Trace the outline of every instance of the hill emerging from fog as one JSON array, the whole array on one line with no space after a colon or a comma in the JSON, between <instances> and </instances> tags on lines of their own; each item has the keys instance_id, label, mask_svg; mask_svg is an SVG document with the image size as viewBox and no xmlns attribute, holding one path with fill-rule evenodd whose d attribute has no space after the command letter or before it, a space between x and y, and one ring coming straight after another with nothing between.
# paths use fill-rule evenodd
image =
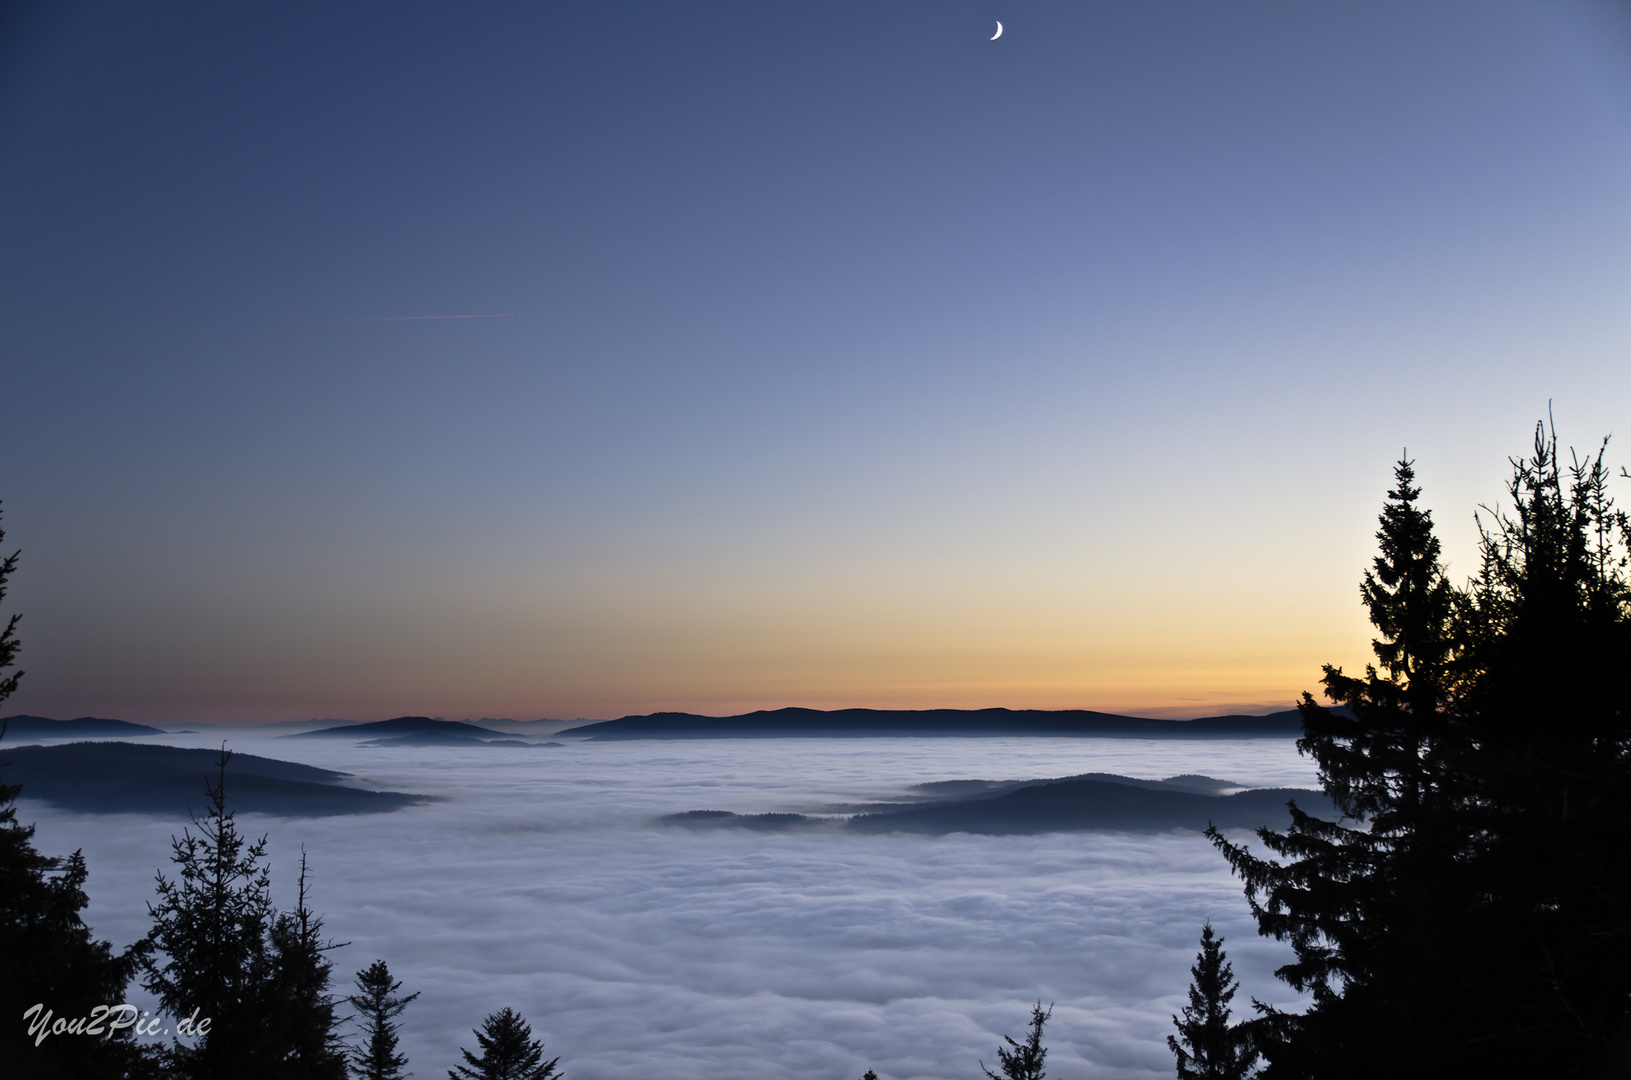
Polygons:
<instances>
[{"instance_id":1,"label":"hill emerging from fog","mask_svg":"<svg viewBox=\"0 0 1631 1080\"><path fill-rule=\"evenodd\" d=\"M66 720L60 720L28 715L19 715L5 718L6 740L25 738L68 738L137 737L167 733L163 729L123 720L88 717Z\"/></svg>"},{"instance_id":2,"label":"hill emerging from fog","mask_svg":"<svg viewBox=\"0 0 1631 1080\"><path fill-rule=\"evenodd\" d=\"M208 807L206 785L217 781L219 751L121 742L81 742L47 746L0 747L0 778L9 784L23 784L22 797L39 799L65 809L95 813L152 813L183 817ZM340 784L350 774L247 754L233 753L224 773L228 810L294 816L321 816L389 812L426 801L426 797L399 792L365 790Z\"/></svg>"},{"instance_id":3,"label":"hill emerging from fog","mask_svg":"<svg viewBox=\"0 0 1631 1080\"><path fill-rule=\"evenodd\" d=\"M1294 738L1302 733L1300 716L1294 709L1262 716L1232 715L1186 720L1165 720L1079 710L898 710L848 709L827 711L803 708L785 708L725 717L714 717L678 712L662 712L588 724L557 732L557 737L584 737L600 740L801 737L937 737L1058 736L1161 738Z\"/></svg>"},{"instance_id":4,"label":"hill emerging from fog","mask_svg":"<svg viewBox=\"0 0 1631 1080\"><path fill-rule=\"evenodd\" d=\"M288 739L342 738L356 740L370 740L430 736L432 742L443 743L458 740L474 742L487 738L501 736L505 733L470 723L419 716L405 716L386 720L362 723L347 723L336 726L282 736Z\"/></svg>"},{"instance_id":5,"label":"hill emerging from fog","mask_svg":"<svg viewBox=\"0 0 1631 1080\"><path fill-rule=\"evenodd\" d=\"M841 826L857 833L966 834L1005 835L1079 831L1154 832L1194 829L1285 828L1290 818L1288 802L1295 801L1302 810L1330 819L1336 816L1334 807L1320 791L1298 788L1237 789L1239 785L1205 776L1185 775L1149 781L1102 772L1062 778L1025 781L960 780L914 785L914 801L833 808L833 815L774 813L742 815L720 810L702 810L668 815L659 820L666 824L692 828L738 828L772 831Z\"/></svg>"}]
</instances>

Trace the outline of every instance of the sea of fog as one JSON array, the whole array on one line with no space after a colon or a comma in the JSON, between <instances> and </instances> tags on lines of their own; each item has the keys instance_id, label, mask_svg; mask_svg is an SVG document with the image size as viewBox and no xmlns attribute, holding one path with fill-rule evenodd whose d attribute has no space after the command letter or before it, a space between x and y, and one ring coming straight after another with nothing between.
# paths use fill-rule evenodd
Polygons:
<instances>
[{"instance_id":1,"label":"sea of fog","mask_svg":"<svg viewBox=\"0 0 1631 1080\"><path fill-rule=\"evenodd\" d=\"M568 1080L829 1078L855 1080L870 1066L885 1078L980 1078L979 1058L993 1066L1001 1034L1023 1035L1031 1002L1053 1003L1047 1072L1057 1080L1171 1077L1174 1063L1164 1041L1184 997L1203 920L1220 929L1246 999L1298 1003L1270 972L1289 958L1289 947L1259 938L1226 863L1199 834L1060 833L1031 836L850 835L839 829L769 833L732 829L694 831L656 824L656 816L685 810L798 811L901 796L912 783L956 779L1024 779L1103 771L1148 779L1197 772L1253 786L1315 786L1314 772L1288 739L1201 741L1114 739L778 739L609 742L533 748L368 748L341 741L228 737L233 749L354 773L363 786L436 795L439 801L390 814L324 818L239 817L245 831L268 836L276 902L292 907L300 850L310 858L312 903L343 948L332 953L340 986L377 957L419 997L404 1014L403 1047L418 1078L443 1077L486 1014L508 1004L527 1016ZM185 822L141 816L73 814L24 798L20 816L38 823L37 845L48 854L83 849L90 868L88 921L119 948L146 933L155 871L170 873L170 839ZM219 746L219 736L165 736L172 745Z\"/></svg>"}]
</instances>

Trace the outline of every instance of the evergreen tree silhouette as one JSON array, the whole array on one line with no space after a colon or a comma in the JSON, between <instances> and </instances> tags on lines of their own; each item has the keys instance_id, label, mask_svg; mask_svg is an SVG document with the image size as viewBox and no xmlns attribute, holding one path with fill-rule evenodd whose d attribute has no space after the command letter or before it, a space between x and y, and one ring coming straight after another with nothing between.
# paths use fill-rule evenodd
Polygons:
<instances>
[{"instance_id":1,"label":"evergreen tree silhouette","mask_svg":"<svg viewBox=\"0 0 1631 1080\"><path fill-rule=\"evenodd\" d=\"M158 902L147 905L153 922L141 961L145 987L157 996L164 1011L178 1020L196 1017L200 1025L191 1043L175 1040L166 1055L169 1070L179 1080L345 1080L345 1058L330 984L332 965L323 954L340 945L322 940L322 920L308 907L308 869L303 851L296 908L278 913L270 900L270 870L264 865L266 837L250 843L237 829L233 811L227 810L225 771L231 755L223 746L214 783L206 785L210 808L179 839L172 837L172 859L179 871L174 881L157 874Z\"/></svg>"},{"instance_id":2,"label":"evergreen tree silhouette","mask_svg":"<svg viewBox=\"0 0 1631 1080\"><path fill-rule=\"evenodd\" d=\"M355 977L359 993L346 998L362 1019L364 1044L351 1052L351 1070L358 1080L403 1080L408 1057L398 1052L397 1018L420 993L398 996L402 983L393 980L385 960L376 960Z\"/></svg>"},{"instance_id":3,"label":"evergreen tree silhouette","mask_svg":"<svg viewBox=\"0 0 1631 1080\"><path fill-rule=\"evenodd\" d=\"M1250 1075L1258 1056L1248 1031L1244 1026L1230 1024L1230 1003L1238 989L1232 970L1221 947L1223 939L1215 936L1210 922L1203 925L1200 953L1191 969L1193 980L1188 993L1190 1003L1182 1009L1184 1019L1172 1018L1179 1036L1167 1036L1168 1046L1176 1056L1178 1080L1242 1080Z\"/></svg>"},{"instance_id":4,"label":"evergreen tree silhouette","mask_svg":"<svg viewBox=\"0 0 1631 1080\"><path fill-rule=\"evenodd\" d=\"M308 869L306 855L302 849L296 909L277 915L268 934L273 973L271 989L273 1010L267 1021L274 1026L282 1057L278 1073L289 1080L346 1080L345 1047L339 1036L335 997L330 991L332 964L323 954L342 945L322 940L322 919L308 908Z\"/></svg>"},{"instance_id":5,"label":"evergreen tree silhouette","mask_svg":"<svg viewBox=\"0 0 1631 1080\"><path fill-rule=\"evenodd\" d=\"M1313 757L1341 820L1324 822L1293 807L1290 829L1258 833L1275 861L1209 832L1242 880L1261 932L1291 943L1296 958L1276 975L1314 1000L1302 1015L1261 1007L1250 1028L1267 1061L1264 1077L1575 1076L1631 1070L1631 897L1619 881L1631 855L1631 596L1626 574L1631 528L1609 498L1604 451L1561 468L1555 436L1540 426L1531 456L1513 462L1509 510L1480 516L1481 568L1466 590L1450 589L1409 462L1401 460L1381 521L1380 552L1361 588L1379 635L1373 646L1378 661L1360 678L1326 667L1325 694L1345 711L1327 710L1304 696L1302 752Z\"/></svg>"},{"instance_id":6,"label":"evergreen tree silhouette","mask_svg":"<svg viewBox=\"0 0 1631 1080\"><path fill-rule=\"evenodd\" d=\"M982 1072L991 1080L1042 1080L1045 1076L1044 1065L1047 1049L1041 1043L1043 1027L1051 1016L1052 1005L1045 1012L1038 1001L1033 1008L1027 1038L1024 1043L1016 1042L1011 1036L1003 1036L1008 1047L999 1047L997 1051L1002 1072L998 1074L991 1071L980 1061Z\"/></svg>"},{"instance_id":7,"label":"evergreen tree silhouette","mask_svg":"<svg viewBox=\"0 0 1631 1080\"><path fill-rule=\"evenodd\" d=\"M274 1075L282 1056L263 1021L274 1006L269 990L274 964L267 946L267 934L275 914L270 898L269 870L263 864L266 838L250 843L240 834L225 799L225 768L232 755L223 748L218 763L218 781L207 786L210 807L180 839L172 838L172 859L179 871L175 880L157 874L158 903L147 905L154 924L147 938L151 948L143 962L144 984L171 1017L209 1019L208 1030L190 1046L177 1041L170 1054L176 1075L194 1080L217 1080Z\"/></svg>"},{"instance_id":8,"label":"evergreen tree silhouette","mask_svg":"<svg viewBox=\"0 0 1631 1080\"><path fill-rule=\"evenodd\" d=\"M1473 783L1468 828L1478 839L1465 863L1467 917L1476 933L1503 935L1497 955L1465 949L1462 1008L1480 1041L1481 1060L1558 1075L1631 1069L1631 897L1622 880L1631 852L1631 588L1626 576L1631 527L1608 495L1606 440L1594 456L1561 466L1555 433L1538 424L1532 452L1513 464L1508 510L1480 517L1482 564L1460 610L1467 683L1463 707L1476 724L1477 754L1466 769Z\"/></svg>"},{"instance_id":9,"label":"evergreen tree silhouette","mask_svg":"<svg viewBox=\"0 0 1631 1080\"><path fill-rule=\"evenodd\" d=\"M461 1053L467 1063L449 1071L450 1080L549 1080L557 1075L557 1058L542 1063L542 1040L531 1040L531 1026L508 1006L484 1019L482 1029L473 1032L482 1051L479 1057L462 1048Z\"/></svg>"},{"instance_id":10,"label":"evergreen tree silhouette","mask_svg":"<svg viewBox=\"0 0 1631 1080\"><path fill-rule=\"evenodd\" d=\"M139 1075L143 1070L142 1053L126 1028L111 1036L56 1035L40 1040L28 1034L28 1025L92 1017L94 1008L120 1004L137 962L134 950L116 956L108 942L95 940L81 915L89 900L84 890L89 871L79 850L64 859L44 855L33 846L34 826L19 824L15 802L23 788L0 781L0 1018L0 1055L6 1074L40 1080L74 1080ZM0 702L17 689L22 671L9 672L21 647L15 632L20 616L13 613L0 632ZM5 599L7 582L19 563L15 553L0 561L0 602ZM0 744L6 731L0 720Z\"/></svg>"}]
</instances>

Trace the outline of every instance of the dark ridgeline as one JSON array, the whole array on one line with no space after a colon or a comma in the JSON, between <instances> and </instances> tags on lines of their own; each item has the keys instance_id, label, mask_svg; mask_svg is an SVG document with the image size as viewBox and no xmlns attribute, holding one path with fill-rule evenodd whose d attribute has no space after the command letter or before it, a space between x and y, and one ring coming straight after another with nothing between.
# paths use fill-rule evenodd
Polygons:
<instances>
[{"instance_id":1,"label":"dark ridgeline","mask_svg":"<svg viewBox=\"0 0 1631 1080\"><path fill-rule=\"evenodd\" d=\"M1464 591L1450 588L1409 460L1399 462L1377 534L1382 549L1361 584L1376 629L1376 664L1358 678L1327 665L1324 692L1349 715L1323 708L1305 694L1300 749L1318 761L1325 791L1344 816L1334 821L1295 811L1290 829L1258 834L1280 861L1262 858L1213 830L1211 836L1243 880L1261 932L1292 944L1296 958L1276 975L1314 1000L1302 1015L1264 1008L1249 1029L1268 1059L1264 1077L1621 1076L1631 1072L1631 893L1623 882L1631 857L1631 712L1631 589L1625 576L1631 528L1609 499L1603 453L1561 468L1555 436L1540 428L1531 457L1514 463L1510 509L1480 520L1482 567Z\"/></svg>"},{"instance_id":2,"label":"dark ridgeline","mask_svg":"<svg viewBox=\"0 0 1631 1080\"><path fill-rule=\"evenodd\" d=\"M1038 736L1224 738L1295 737L1301 730L1299 712L1291 710L1263 715L1233 715L1184 720L1165 720L1079 710L942 709L928 710L841 709L829 711L792 707L725 717L712 717L679 712L663 712L583 725L558 732L557 737L576 736L599 740L721 738L921 736Z\"/></svg>"},{"instance_id":3,"label":"dark ridgeline","mask_svg":"<svg viewBox=\"0 0 1631 1080\"><path fill-rule=\"evenodd\" d=\"M533 1040L530 1025L511 1008L505 1007L485 1018L482 1028L473 1031L482 1052L478 1057L462 1047L459 1051L467 1063L449 1070L450 1080L550 1080L558 1075L556 1067L559 1058L542 1061L543 1044L541 1040Z\"/></svg>"},{"instance_id":4,"label":"dark ridgeline","mask_svg":"<svg viewBox=\"0 0 1631 1080\"><path fill-rule=\"evenodd\" d=\"M25 783L27 795L73 811L98 813L142 812L186 816L198 805L219 765L217 751L159 745L101 741L20 747L10 752L14 774ZM231 755L234 809L292 816L320 816L388 812L429 801L427 797L398 792L365 790L340 784L349 774L271 758L235 753Z\"/></svg>"},{"instance_id":5,"label":"dark ridgeline","mask_svg":"<svg viewBox=\"0 0 1631 1080\"><path fill-rule=\"evenodd\" d=\"M697 829L727 828L772 831L844 827L853 832L943 834L955 832L1001 835L1086 830L1140 832L1191 829L1204 832L1211 823L1225 828L1254 828L1287 823L1292 799L1307 807L1325 808L1330 806L1320 791L1305 789L1238 789L1238 785L1204 776L1188 775L1150 781L1099 772L1072 777L1025 781L956 780L915 785L913 801L831 807L824 816L789 813L738 814L719 810L696 810L659 817L661 824Z\"/></svg>"},{"instance_id":6,"label":"dark ridgeline","mask_svg":"<svg viewBox=\"0 0 1631 1080\"><path fill-rule=\"evenodd\" d=\"M506 733L469 723L419 716L406 716L386 720L360 723L345 723L330 727L281 736L286 739L328 739L335 738L356 740L431 735L441 735L451 739L477 740Z\"/></svg>"},{"instance_id":7,"label":"dark ridgeline","mask_svg":"<svg viewBox=\"0 0 1631 1080\"><path fill-rule=\"evenodd\" d=\"M166 734L163 730L152 726L114 719L85 717L69 720L59 720L27 715L17 715L3 719L8 733L12 738L100 738L113 737L124 738Z\"/></svg>"}]
</instances>

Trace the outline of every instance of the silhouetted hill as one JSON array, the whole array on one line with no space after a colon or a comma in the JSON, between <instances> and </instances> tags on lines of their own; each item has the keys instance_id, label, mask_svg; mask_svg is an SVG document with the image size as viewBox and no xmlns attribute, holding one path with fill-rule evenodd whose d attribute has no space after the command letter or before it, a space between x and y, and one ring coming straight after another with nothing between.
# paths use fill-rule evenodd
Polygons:
<instances>
[{"instance_id":1,"label":"silhouetted hill","mask_svg":"<svg viewBox=\"0 0 1631 1080\"><path fill-rule=\"evenodd\" d=\"M283 736L289 739L325 738L372 739L394 736L406 736L437 732L459 738L476 739L501 733L473 724L419 716L405 716L382 721L363 723L350 723L339 726Z\"/></svg>"},{"instance_id":2,"label":"silhouetted hill","mask_svg":"<svg viewBox=\"0 0 1631 1080\"><path fill-rule=\"evenodd\" d=\"M34 738L66 738L137 737L165 733L162 729L122 720L85 717L69 720L59 720L27 715L18 715L5 718L6 740L23 737Z\"/></svg>"},{"instance_id":3,"label":"silhouetted hill","mask_svg":"<svg viewBox=\"0 0 1631 1080\"><path fill-rule=\"evenodd\" d=\"M699 810L667 815L660 819L661 823L694 829L741 828L756 831L787 831L792 829L825 826L831 828L836 824L833 820L792 813L769 813L742 815L724 811Z\"/></svg>"},{"instance_id":4,"label":"silhouetted hill","mask_svg":"<svg viewBox=\"0 0 1631 1080\"><path fill-rule=\"evenodd\" d=\"M661 823L689 828L737 828L766 831L845 825L856 832L1023 834L1065 831L1114 831L1143 832L1182 829L1204 830L1210 822L1222 828L1282 827L1290 816L1286 803L1294 799L1303 810L1335 815L1322 793L1306 789L1254 789L1223 795L1239 785L1205 776L1185 775L1155 781L1098 773L1051 780L1013 781L963 780L917 784L912 789L925 801L914 803L886 803L834 808L831 816L778 813L742 815L724 811L701 810L663 816Z\"/></svg>"},{"instance_id":5,"label":"silhouetted hill","mask_svg":"<svg viewBox=\"0 0 1631 1080\"><path fill-rule=\"evenodd\" d=\"M476 736L437 730L373 740L363 745L382 748L395 747L520 747L531 748L539 744L513 739L484 739Z\"/></svg>"},{"instance_id":6,"label":"silhouetted hill","mask_svg":"<svg viewBox=\"0 0 1631 1080\"><path fill-rule=\"evenodd\" d=\"M0 776L6 783L23 784L23 798L36 798L67 809L96 813L137 812L183 816L208 806L204 785L217 779L218 750L118 742L82 742L57 745L0 748ZM367 791L338 784L348 774L280 760L234 752L226 769L226 791L229 809L292 816L319 816L385 812L426 801L426 797L397 792Z\"/></svg>"},{"instance_id":7,"label":"silhouetted hill","mask_svg":"<svg viewBox=\"0 0 1631 1080\"><path fill-rule=\"evenodd\" d=\"M556 734L600 739L919 736L1061 736L1231 738L1254 737L1296 737L1302 733L1300 716L1294 709L1261 716L1230 715L1189 720L1164 720L1078 710L893 710L851 709L827 711L802 708L785 708L724 717L668 712L631 716L567 729Z\"/></svg>"},{"instance_id":8,"label":"silhouetted hill","mask_svg":"<svg viewBox=\"0 0 1631 1080\"><path fill-rule=\"evenodd\" d=\"M1289 819L1288 800L1296 800L1300 808L1316 814L1336 816L1321 792L1305 789L1256 789L1225 795L1185 790L1196 777L1174 778L1179 784L1095 774L1034 783L993 796L950 800L856 815L849 820L848 828L862 832L880 832L1009 834L1088 830L1126 831L1203 830L1210 823L1222 828L1285 827Z\"/></svg>"}]
</instances>

